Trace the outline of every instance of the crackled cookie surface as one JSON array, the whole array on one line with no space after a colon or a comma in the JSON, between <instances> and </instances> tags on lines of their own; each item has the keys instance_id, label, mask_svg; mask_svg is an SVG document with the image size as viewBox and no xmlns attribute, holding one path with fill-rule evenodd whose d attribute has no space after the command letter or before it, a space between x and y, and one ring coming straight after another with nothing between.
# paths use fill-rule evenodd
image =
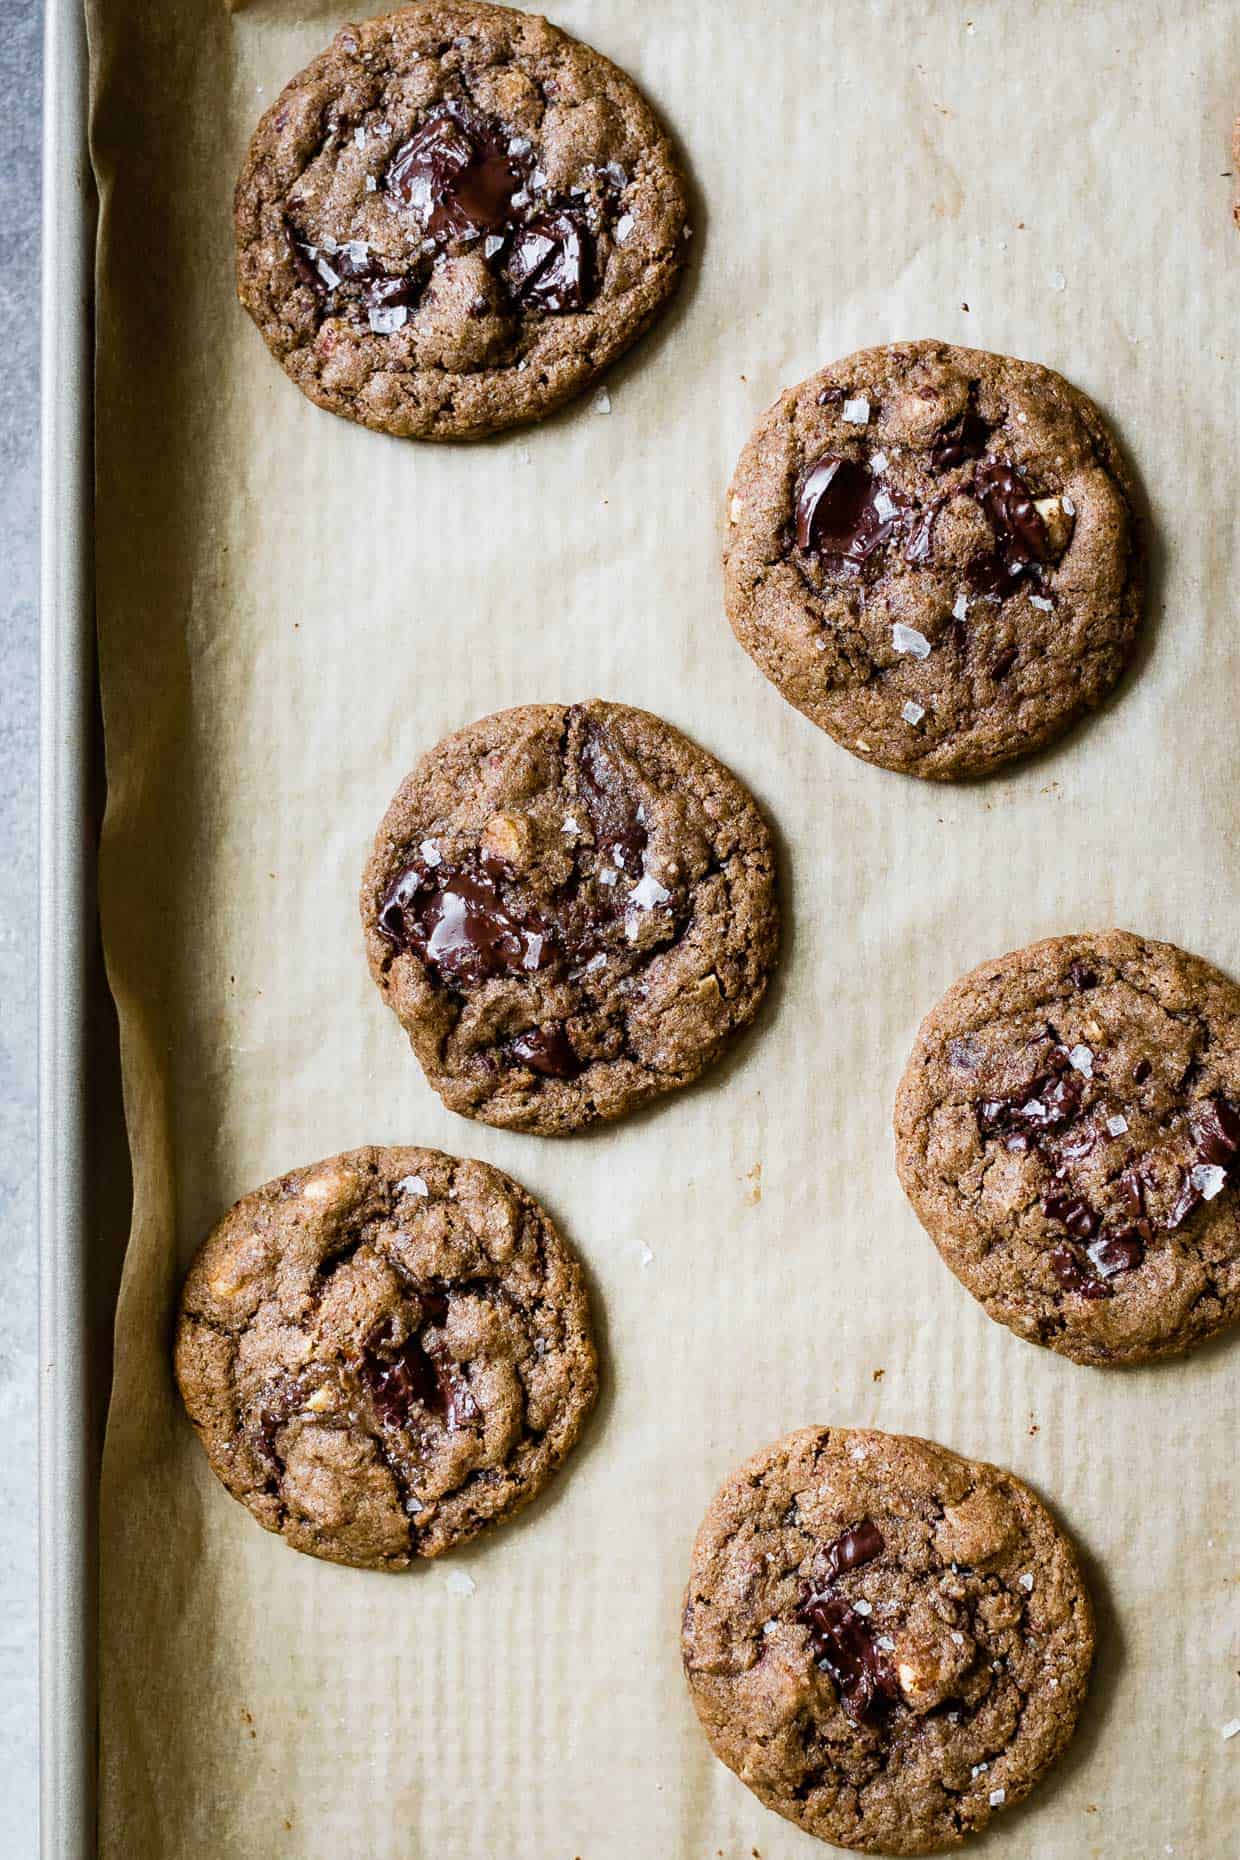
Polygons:
<instances>
[{"instance_id":1,"label":"crackled cookie surface","mask_svg":"<svg viewBox=\"0 0 1240 1860\"><path fill-rule=\"evenodd\" d=\"M771 838L753 800L729 771L668 724L644 711L598 701L576 706L525 706L483 719L439 743L403 783L379 830L362 886L361 909L371 970L433 1085L450 1109L497 1124L550 1133L613 1117L696 1077L757 1010L777 951L778 926Z\"/></svg>"},{"instance_id":2,"label":"crackled cookie surface","mask_svg":"<svg viewBox=\"0 0 1240 1860\"><path fill-rule=\"evenodd\" d=\"M682 1654L693 1701L714 1753L771 1808L825 1841L873 1853L916 1854L952 1847L1027 1794L1071 1738L1086 1688L1094 1641L1091 1610L1072 1548L1037 1497L1009 1472L961 1458L931 1442L870 1431L809 1427L793 1433L754 1456L726 1481L707 1512L694 1547L683 1618Z\"/></svg>"},{"instance_id":3,"label":"crackled cookie surface","mask_svg":"<svg viewBox=\"0 0 1240 1860\"><path fill-rule=\"evenodd\" d=\"M741 457L729 492L725 579L727 614L740 642L787 699L856 756L933 780L975 775L1041 746L1102 700L1120 675L1137 635L1143 596L1143 563L1129 474L1096 407L1058 375L1034 364L928 340L860 351L785 393L763 418Z\"/></svg>"},{"instance_id":4,"label":"crackled cookie surface","mask_svg":"<svg viewBox=\"0 0 1240 1860\"><path fill-rule=\"evenodd\" d=\"M418 1557L434 1557L519 1508L540 1490L575 1442L597 1392L596 1360L581 1267L540 1206L510 1178L485 1165L418 1148L365 1148L292 1172L244 1197L215 1228L194 1259L183 1289L176 1339L176 1373L185 1405L217 1476L265 1527L311 1555L364 1567L400 1569Z\"/></svg>"},{"instance_id":5,"label":"crackled cookie surface","mask_svg":"<svg viewBox=\"0 0 1240 1860\"><path fill-rule=\"evenodd\" d=\"M685 189L666 137L632 82L610 62L531 13L444 0L341 28L328 49L287 85L256 130L236 191L239 297L289 376L317 404L375 429L421 438L470 438L543 416L580 391L636 339L671 295L683 264L688 238Z\"/></svg>"},{"instance_id":6,"label":"crackled cookie surface","mask_svg":"<svg viewBox=\"0 0 1240 1860\"><path fill-rule=\"evenodd\" d=\"M1211 965L1170 945L1117 931L1047 940L982 966L956 983L924 1021L900 1086L895 1115L898 1169L904 1188L947 1263L994 1319L1079 1361L1101 1365L1142 1360L1189 1348L1240 1317L1240 989Z\"/></svg>"}]
</instances>

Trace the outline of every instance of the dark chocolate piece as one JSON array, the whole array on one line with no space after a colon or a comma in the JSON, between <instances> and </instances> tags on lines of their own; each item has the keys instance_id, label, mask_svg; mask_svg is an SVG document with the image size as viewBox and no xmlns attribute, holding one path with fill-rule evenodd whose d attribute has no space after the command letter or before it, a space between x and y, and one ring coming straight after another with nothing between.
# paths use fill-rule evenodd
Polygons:
<instances>
[{"instance_id":1,"label":"dark chocolate piece","mask_svg":"<svg viewBox=\"0 0 1240 1860\"><path fill-rule=\"evenodd\" d=\"M868 1516L847 1529L828 1545L826 1553L827 1564L832 1577L837 1577L843 1572L860 1566L873 1560L884 1551L885 1541L879 1529Z\"/></svg>"},{"instance_id":2,"label":"dark chocolate piece","mask_svg":"<svg viewBox=\"0 0 1240 1860\"><path fill-rule=\"evenodd\" d=\"M867 1619L840 1597L829 1592L809 1592L803 1597L797 1617L809 1627L814 1656L835 1682L844 1712L856 1724L878 1716L884 1705L899 1697L895 1676L878 1647Z\"/></svg>"},{"instance_id":3,"label":"dark chocolate piece","mask_svg":"<svg viewBox=\"0 0 1240 1860\"><path fill-rule=\"evenodd\" d=\"M514 234L505 259L504 272L511 289L524 305L557 314L580 311L593 293L592 241L587 226L575 215L563 210L535 217Z\"/></svg>"},{"instance_id":4,"label":"dark chocolate piece","mask_svg":"<svg viewBox=\"0 0 1240 1860\"><path fill-rule=\"evenodd\" d=\"M432 117L395 152L384 179L387 193L397 204L415 213L430 236L446 239L493 230L507 223L514 194L520 189L521 176L502 138L490 125L451 107Z\"/></svg>"},{"instance_id":5,"label":"dark chocolate piece","mask_svg":"<svg viewBox=\"0 0 1240 1860\"><path fill-rule=\"evenodd\" d=\"M527 1030L512 1040L509 1050L515 1058L532 1070L546 1077L565 1079L576 1076L582 1069L582 1063L574 1050L563 1025L554 1023Z\"/></svg>"},{"instance_id":6,"label":"dark chocolate piece","mask_svg":"<svg viewBox=\"0 0 1240 1860\"><path fill-rule=\"evenodd\" d=\"M448 987L475 986L493 976L536 971L550 961L553 951L548 927L532 913L509 906L495 877L480 863L429 866L424 860L414 860L404 867L390 886L379 908L379 931L399 950L411 950L436 970Z\"/></svg>"},{"instance_id":7,"label":"dark chocolate piece","mask_svg":"<svg viewBox=\"0 0 1240 1860\"><path fill-rule=\"evenodd\" d=\"M810 468L801 485L796 508L796 542L803 551L834 558L854 567L866 561L887 542L902 517L902 506L880 479L875 478L864 464L840 455L828 454L819 458Z\"/></svg>"}]
</instances>

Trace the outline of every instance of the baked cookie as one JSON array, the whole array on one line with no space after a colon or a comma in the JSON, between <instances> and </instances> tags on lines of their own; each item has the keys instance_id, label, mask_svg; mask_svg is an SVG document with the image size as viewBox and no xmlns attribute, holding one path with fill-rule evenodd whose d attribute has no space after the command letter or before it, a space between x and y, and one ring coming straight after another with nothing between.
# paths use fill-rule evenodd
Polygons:
<instances>
[{"instance_id":1,"label":"baked cookie","mask_svg":"<svg viewBox=\"0 0 1240 1860\"><path fill-rule=\"evenodd\" d=\"M776 955L778 932L773 845L756 804L730 772L667 723L643 711L597 701L579 706L529 705L490 716L450 736L425 756L398 791L380 827L362 885L361 909L371 974L403 1026L430 1082L451 1110L492 1123L551 1135L617 1116L695 1078L757 1011Z\"/></svg>"},{"instance_id":2,"label":"baked cookie","mask_svg":"<svg viewBox=\"0 0 1240 1860\"><path fill-rule=\"evenodd\" d=\"M706 1514L694 1547L683 1619L682 1653L693 1701L713 1751L768 1806L823 1840L868 1852L916 1855L958 1845L1002 1808L1022 1799L1066 1747L1084 1699L1094 1642L1091 1608L1071 1545L1033 1492L1013 1475L923 1440L869 1431L808 1427L757 1453L726 1481Z\"/></svg>"},{"instance_id":3,"label":"baked cookie","mask_svg":"<svg viewBox=\"0 0 1240 1860\"><path fill-rule=\"evenodd\" d=\"M597 1370L586 1292L578 1262L537 1201L497 1169L425 1149L366 1147L293 1172L243 1197L204 1241L184 1282L174 1358L182 1398L216 1475L262 1524L303 1552L354 1566L391 1569L449 1550L533 1499L570 1451L596 1398Z\"/></svg>"},{"instance_id":4,"label":"baked cookie","mask_svg":"<svg viewBox=\"0 0 1240 1860\"><path fill-rule=\"evenodd\" d=\"M955 984L923 1023L899 1089L895 1113L898 1170L905 1192L949 1266L991 1315L1023 1337L1098 1366L1139 1361L1185 1350L1240 1317L1240 1239L1236 1187L1240 1174L1240 989L1215 968L1175 947L1114 931L1050 939L981 966Z\"/></svg>"},{"instance_id":5,"label":"baked cookie","mask_svg":"<svg viewBox=\"0 0 1240 1860\"><path fill-rule=\"evenodd\" d=\"M599 54L533 15L497 6L441 0L342 28L325 52L289 83L258 125L237 186L235 213L239 297L285 371L316 404L379 431L429 439L472 438L544 416L584 389L643 332L676 288L688 241L686 190L667 138L631 80Z\"/></svg>"},{"instance_id":6,"label":"baked cookie","mask_svg":"<svg viewBox=\"0 0 1240 1860\"><path fill-rule=\"evenodd\" d=\"M1102 700L1120 675L1139 628L1145 576L1131 478L1096 407L1055 372L1027 362L925 340L860 351L785 393L763 418L741 456L729 494L725 578L727 612L736 637L789 701L855 755L888 768L940 781L976 775L1041 746Z\"/></svg>"}]
</instances>

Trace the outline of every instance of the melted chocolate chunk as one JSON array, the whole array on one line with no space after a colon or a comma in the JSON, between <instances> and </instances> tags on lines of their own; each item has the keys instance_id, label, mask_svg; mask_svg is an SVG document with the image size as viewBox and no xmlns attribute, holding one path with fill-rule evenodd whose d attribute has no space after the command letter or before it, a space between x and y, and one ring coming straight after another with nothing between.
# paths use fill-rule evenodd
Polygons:
<instances>
[{"instance_id":1,"label":"melted chocolate chunk","mask_svg":"<svg viewBox=\"0 0 1240 1860\"><path fill-rule=\"evenodd\" d=\"M978 465L974 478L974 493L988 519L995 536L994 552L976 559L969 567L968 579L979 592L1006 594L1023 575L1039 575L1041 565L1050 559L1051 551L1046 528L1020 471L1008 461L987 460Z\"/></svg>"},{"instance_id":2,"label":"melted chocolate chunk","mask_svg":"<svg viewBox=\"0 0 1240 1860\"><path fill-rule=\"evenodd\" d=\"M587 227L577 216L564 210L539 216L517 230L508 249L504 266L506 279L520 303L555 314L581 311L593 293L593 260L592 241Z\"/></svg>"},{"instance_id":3,"label":"melted chocolate chunk","mask_svg":"<svg viewBox=\"0 0 1240 1860\"><path fill-rule=\"evenodd\" d=\"M1043 1198L1042 1207L1048 1218L1064 1226L1073 1237L1079 1240L1088 1240L1096 1233L1100 1223L1100 1218L1096 1210L1081 1196L1049 1195Z\"/></svg>"},{"instance_id":4,"label":"melted chocolate chunk","mask_svg":"<svg viewBox=\"0 0 1240 1860\"><path fill-rule=\"evenodd\" d=\"M802 483L796 505L796 540L799 548L855 566L862 564L887 542L901 518L902 508L881 480L875 479L865 465L840 455L825 454L811 466Z\"/></svg>"},{"instance_id":5,"label":"melted chocolate chunk","mask_svg":"<svg viewBox=\"0 0 1240 1860\"><path fill-rule=\"evenodd\" d=\"M304 1383L297 1377L287 1377L266 1389L258 1418L258 1426L253 1436L254 1444L261 1458L275 1471L282 1470L283 1462L276 1448L276 1436L290 1418L304 1407L309 1391Z\"/></svg>"},{"instance_id":6,"label":"melted chocolate chunk","mask_svg":"<svg viewBox=\"0 0 1240 1860\"><path fill-rule=\"evenodd\" d=\"M937 474L954 468L973 458L980 457L985 448L991 429L972 408L950 425L941 430L932 443L930 458L930 469Z\"/></svg>"},{"instance_id":7,"label":"melted chocolate chunk","mask_svg":"<svg viewBox=\"0 0 1240 1860\"><path fill-rule=\"evenodd\" d=\"M898 1686L894 1675L876 1643L867 1620L840 1597L827 1592L807 1592L802 1598L797 1617L809 1627L814 1656L836 1683L843 1710L852 1721L859 1724L878 1715L885 1704L898 1698Z\"/></svg>"},{"instance_id":8,"label":"melted chocolate chunk","mask_svg":"<svg viewBox=\"0 0 1240 1860\"><path fill-rule=\"evenodd\" d=\"M414 273L398 276L381 275L375 278L363 294L366 305L373 309L388 309L398 307L412 308L419 302L425 282Z\"/></svg>"},{"instance_id":9,"label":"melted chocolate chunk","mask_svg":"<svg viewBox=\"0 0 1240 1860\"><path fill-rule=\"evenodd\" d=\"M534 913L513 907L505 899L497 879L479 863L430 866L417 859L400 871L383 898L378 917L379 932L400 950L410 950L435 969L448 987L474 986L497 975L534 972L549 962L554 951L548 929Z\"/></svg>"},{"instance_id":10,"label":"melted chocolate chunk","mask_svg":"<svg viewBox=\"0 0 1240 1860\"><path fill-rule=\"evenodd\" d=\"M1061 1243L1051 1250L1049 1257L1051 1266L1059 1283L1064 1290L1094 1300L1111 1297L1110 1289L1099 1279L1089 1272L1076 1248L1068 1243Z\"/></svg>"},{"instance_id":11,"label":"melted chocolate chunk","mask_svg":"<svg viewBox=\"0 0 1240 1860\"><path fill-rule=\"evenodd\" d=\"M508 1049L515 1058L535 1072L550 1078L568 1079L577 1075L582 1069L582 1063L575 1052L563 1024L552 1023L530 1029L512 1040Z\"/></svg>"},{"instance_id":12,"label":"melted chocolate chunk","mask_svg":"<svg viewBox=\"0 0 1240 1860\"><path fill-rule=\"evenodd\" d=\"M395 152L385 178L386 192L399 205L414 212L430 236L447 239L503 227L509 217L513 196L521 185L521 176L499 134L489 125L453 107L433 116Z\"/></svg>"},{"instance_id":13,"label":"melted chocolate chunk","mask_svg":"<svg viewBox=\"0 0 1240 1860\"><path fill-rule=\"evenodd\" d=\"M585 731L579 752L578 773L579 792L587 810L598 852L632 877L640 877L648 836L640 805L626 782L601 730L590 723Z\"/></svg>"},{"instance_id":14,"label":"melted chocolate chunk","mask_svg":"<svg viewBox=\"0 0 1240 1860\"><path fill-rule=\"evenodd\" d=\"M1057 1070L1033 1084L1029 1094L1018 1099L999 1099L983 1100L978 1108L979 1131L984 1136L1013 1132L1038 1137L1043 1133L1056 1131L1071 1123L1079 1113L1083 1094L1083 1084L1077 1074ZM1059 1060L1068 1061L1062 1048L1056 1048L1051 1056L1053 1065Z\"/></svg>"},{"instance_id":15,"label":"melted chocolate chunk","mask_svg":"<svg viewBox=\"0 0 1240 1860\"><path fill-rule=\"evenodd\" d=\"M866 1564L881 1554L885 1547L885 1541L878 1527L867 1517L850 1527L828 1545L825 1556L832 1579L846 1571Z\"/></svg>"},{"instance_id":16,"label":"melted chocolate chunk","mask_svg":"<svg viewBox=\"0 0 1240 1860\"><path fill-rule=\"evenodd\" d=\"M1145 1245L1142 1237L1130 1228L1116 1233L1105 1233L1087 1248L1088 1257L1098 1272L1105 1278L1137 1269L1143 1262L1145 1255Z\"/></svg>"},{"instance_id":17,"label":"melted chocolate chunk","mask_svg":"<svg viewBox=\"0 0 1240 1860\"><path fill-rule=\"evenodd\" d=\"M370 1335L357 1362L357 1372L384 1428L406 1426L416 1406L443 1416L447 1408L446 1393L441 1387L435 1364L416 1335L410 1337L398 1348L393 1348L386 1324Z\"/></svg>"},{"instance_id":18,"label":"melted chocolate chunk","mask_svg":"<svg viewBox=\"0 0 1240 1860\"><path fill-rule=\"evenodd\" d=\"M294 269L300 281L320 295L325 295L327 287L310 256L311 246L299 236L287 218L284 222L284 232Z\"/></svg>"},{"instance_id":19,"label":"melted chocolate chunk","mask_svg":"<svg viewBox=\"0 0 1240 1860\"><path fill-rule=\"evenodd\" d=\"M1204 1164L1218 1166L1227 1170L1233 1166L1240 1151L1240 1110L1225 1099L1216 1098L1207 1101L1204 1107L1197 1113L1192 1126L1195 1139L1197 1160Z\"/></svg>"},{"instance_id":20,"label":"melted chocolate chunk","mask_svg":"<svg viewBox=\"0 0 1240 1860\"><path fill-rule=\"evenodd\" d=\"M1240 1150L1240 1110L1224 1098L1213 1098L1197 1108L1190 1119L1190 1130L1194 1147L1183 1170L1178 1194L1165 1224L1171 1230L1177 1229L1206 1198L1203 1188L1193 1179L1197 1166L1222 1169L1227 1186L1232 1184Z\"/></svg>"},{"instance_id":21,"label":"melted chocolate chunk","mask_svg":"<svg viewBox=\"0 0 1240 1860\"><path fill-rule=\"evenodd\" d=\"M397 1348L392 1343L390 1325L382 1324L368 1336L355 1366L357 1375L365 1387L382 1425L389 1429L407 1427L418 1407L442 1419L450 1429L477 1412L461 1370L442 1350L426 1348L418 1331ZM426 1299L426 1321L438 1323L446 1316L446 1298L440 1295L439 1306Z\"/></svg>"},{"instance_id":22,"label":"melted chocolate chunk","mask_svg":"<svg viewBox=\"0 0 1240 1860\"><path fill-rule=\"evenodd\" d=\"M1135 1083L1140 1084L1145 1082L1151 1074L1152 1066L1148 1060L1142 1059L1134 1069L1133 1077Z\"/></svg>"}]
</instances>

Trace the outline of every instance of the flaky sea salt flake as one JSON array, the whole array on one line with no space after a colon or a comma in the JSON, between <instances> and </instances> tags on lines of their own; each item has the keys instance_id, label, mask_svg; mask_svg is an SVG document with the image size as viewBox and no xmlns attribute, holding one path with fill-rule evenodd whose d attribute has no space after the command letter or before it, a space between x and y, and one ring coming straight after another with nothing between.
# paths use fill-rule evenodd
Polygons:
<instances>
[{"instance_id":1,"label":"flaky sea salt flake","mask_svg":"<svg viewBox=\"0 0 1240 1860\"><path fill-rule=\"evenodd\" d=\"M1107 1130L1114 1138L1126 1133L1129 1128L1127 1119L1120 1113L1107 1118Z\"/></svg>"},{"instance_id":2,"label":"flaky sea salt flake","mask_svg":"<svg viewBox=\"0 0 1240 1860\"><path fill-rule=\"evenodd\" d=\"M429 1198L429 1188L423 1177L416 1174L412 1174L400 1180L397 1185L398 1191L405 1194L411 1194L424 1198Z\"/></svg>"},{"instance_id":3,"label":"flaky sea salt flake","mask_svg":"<svg viewBox=\"0 0 1240 1860\"><path fill-rule=\"evenodd\" d=\"M389 307L371 308L368 313L368 324L373 333L385 335L395 333L403 327L408 319L408 311L405 306L397 305Z\"/></svg>"},{"instance_id":4,"label":"flaky sea salt flake","mask_svg":"<svg viewBox=\"0 0 1240 1860\"><path fill-rule=\"evenodd\" d=\"M496 235L489 235L484 242L484 256L489 259L495 256L503 247L504 241L502 236Z\"/></svg>"},{"instance_id":5,"label":"flaky sea salt flake","mask_svg":"<svg viewBox=\"0 0 1240 1860\"><path fill-rule=\"evenodd\" d=\"M857 1600L853 1604L854 1611L859 1615L867 1618L872 1612L872 1606L869 1602L862 1598Z\"/></svg>"},{"instance_id":6,"label":"flaky sea salt flake","mask_svg":"<svg viewBox=\"0 0 1240 1860\"><path fill-rule=\"evenodd\" d=\"M864 426L869 423L871 410L868 398L861 396L844 400L841 416L846 423Z\"/></svg>"},{"instance_id":7,"label":"flaky sea salt flake","mask_svg":"<svg viewBox=\"0 0 1240 1860\"><path fill-rule=\"evenodd\" d=\"M535 932L529 933L523 960L524 969L531 972L537 970L545 940L543 936Z\"/></svg>"},{"instance_id":8,"label":"flaky sea salt flake","mask_svg":"<svg viewBox=\"0 0 1240 1860\"><path fill-rule=\"evenodd\" d=\"M1018 1579L1019 1586L1027 1593L1031 1593L1034 1586L1034 1578L1031 1572L1025 1572L1020 1575Z\"/></svg>"},{"instance_id":9,"label":"flaky sea salt flake","mask_svg":"<svg viewBox=\"0 0 1240 1860\"><path fill-rule=\"evenodd\" d=\"M876 516L883 522L889 521L896 516L898 508L894 501L886 490L880 489L875 496L873 506Z\"/></svg>"},{"instance_id":10,"label":"flaky sea salt flake","mask_svg":"<svg viewBox=\"0 0 1240 1860\"><path fill-rule=\"evenodd\" d=\"M442 856L435 841L427 838L420 845L419 851L426 864L433 869L439 866L442 862Z\"/></svg>"},{"instance_id":11,"label":"flaky sea salt flake","mask_svg":"<svg viewBox=\"0 0 1240 1860\"><path fill-rule=\"evenodd\" d=\"M871 455L870 464L872 471L881 473L887 470L889 462L888 456L884 451L878 450Z\"/></svg>"},{"instance_id":12,"label":"flaky sea salt flake","mask_svg":"<svg viewBox=\"0 0 1240 1860\"><path fill-rule=\"evenodd\" d=\"M1198 1191L1207 1202L1219 1194L1225 1185L1226 1179L1225 1171L1217 1165L1205 1163L1194 1165L1190 1173L1191 1186Z\"/></svg>"},{"instance_id":13,"label":"flaky sea salt flake","mask_svg":"<svg viewBox=\"0 0 1240 1860\"><path fill-rule=\"evenodd\" d=\"M446 1575L446 1587L450 1593L460 1596L468 1596L474 1594L477 1586L472 1577L464 1570L450 1569Z\"/></svg>"},{"instance_id":14,"label":"flaky sea salt flake","mask_svg":"<svg viewBox=\"0 0 1240 1860\"><path fill-rule=\"evenodd\" d=\"M958 595L952 610L952 617L959 621L964 621L967 616L969 603L966 595L962 590Z\"/></svg>"},{"instance_id":15,"label":"flaky sea salt flake","mask_svg":"<svg viewBox=\"0 0 1240 1860\"><path fill-rule=\"evenodd\" d=\"M926 714L923 706L911 700L907 700L902 707L901 715L907 723L914 726L920 722Z\"/></svg>"},{"instance_id":16,"label":"flaky sea salt flake","mask_svg":"<svg viewBox=\"0 0 1240 1860\"><path fill-rule=\"evenodd\" d=\"M1093 1067L1093 1054L1090 1048L1082 1044L1077 1044L1069 1050L1068 1057L1072 1068L1086 1078L1092 1077Z\"/></svg>"},{"instance_id":17,"label":"flaky sea salt flake","mask_svg":"<svg viewBox=\"0 0 1240 1860\"><path fill-rule=\"evenodd\" d=\"M1030 598L1031 605L1040 610L1048 612L1053 611L1053 602L1049 599L1045 597L1035 595L1031 595Z\"/></svg>"},{"instance_id":18,"label":"flaky sea salt flake","mask_svg":"<svg viewBox=\"0 0 1240 1860\"><path fill-rule=\"evenodd\" d=\"M1229 1741L1240 1734L1240 1718L1234 1718L1221 1725L1221 1736L1224 1741Z\"/></svg>"},{"instance_id":19,"label":"flaky sea salt flake","mask_svg":"<svg viewBox=\"0 0 1240 1860\"><path fill-rule=\"evenodd\" d=\"M364 126L357 125L354 131L354 140L358 148L364 148L366 143L366 130Z\"/></svg>"},{"instance_id":20,"label":"flaky sea salt flake","mask_svg":"<svg viewBox=\"0 0 1240 1860\"><path fill-rule=\"evenodd\" d=\"M992 1808L1002 1806L1005 1801L1005 1790L1001 1787L992 1790L989 1794L989 1803Z\"/></svg>"},{"instance_id":21,"label":"flaky sea salt flake","mask_svg":"<svg viewBox=\"0 0 1240 1860\"><path fill-rule=\"evenodd\" d=\"M920 631L902 622L896 622L892 629L892 643L895 651L902 654L909 654L920 660L926 659L931 651L931 644Z\"/></svg>"},{"instance_id":22,"label":"flaky sea salt flake","mask_svg":"<svg viewBox=\"0 0 1240 1860\"><path fill-rule=\"evenodd\" d=\"M627 901L628 905L634 908L645 911L665 902L670 898L670 892L657 881L652 874L647 873L638 882L629 894Z\"/></svg>"},{"instance_id":23,"label":"flaky sea salt flake","mask_svg":"<svg viewBox=\"0 0 1240 1860\"><path fill-rule=\"evenodd\" d=\"M610 415L612 408L610 396L606 388L601 388L596 395L593 404L595 413L601 415Z\"/></svg>"},{"instance_id":24,"label":"flaky sea salt flake","mask_svg":"<svg viewBox=\"0 0 1240 1860\"><path fill-rule=\"evenodd\" d=\"M629 213L623 213L616 222L614 230L614 237L617 244L622 245L627 241L633 229L635 223L633 215Z\"/></svg>"}]
</instances>

